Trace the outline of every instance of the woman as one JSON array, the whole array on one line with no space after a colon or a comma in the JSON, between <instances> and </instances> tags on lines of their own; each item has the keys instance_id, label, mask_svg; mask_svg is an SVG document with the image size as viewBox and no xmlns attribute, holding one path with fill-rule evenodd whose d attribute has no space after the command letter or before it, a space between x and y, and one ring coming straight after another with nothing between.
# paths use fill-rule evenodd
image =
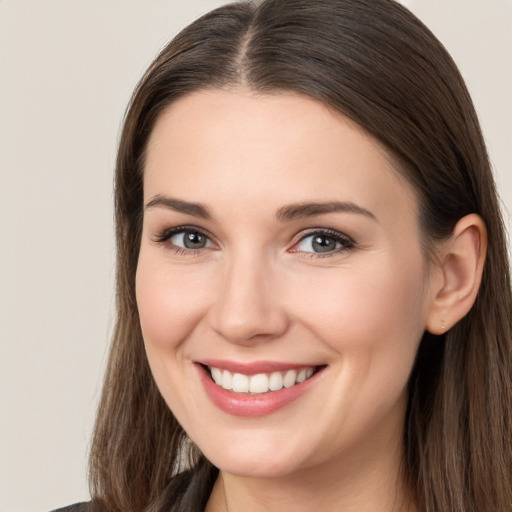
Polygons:
<instances>
[{"instance_id":1,"label":"woman","mask_svg":"<svg viewBox=\"0 0 512 512\"><path fill-rule=\"evenodd\" d=\"M266 0L256 5L242 1L211 12L184 30L161 52L138 85L127 114L119 148L116 179L118 317L91 452L92 501L83 510L120 511L356 510L361 511L509 511L512 501L511 293L504 231L484 143L470 98L455 65L435 37L404 8L389 0Z\"/></svg>"}]
</instances>

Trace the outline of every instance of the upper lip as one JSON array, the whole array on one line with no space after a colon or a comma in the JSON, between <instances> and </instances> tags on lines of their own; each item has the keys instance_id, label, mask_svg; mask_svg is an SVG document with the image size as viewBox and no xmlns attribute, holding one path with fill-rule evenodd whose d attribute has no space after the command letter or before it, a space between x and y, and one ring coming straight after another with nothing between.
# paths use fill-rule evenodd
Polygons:
<instances>
[{"instance_id":1,"label":"upper lip","mask_svg":"<svg viewBox=\"0 0 512 512\"><path fill-rule=\"evenodd\" d=\"M270 361L238 362L234 361L215 359L204 359L196 362L200 364L230 371L232 373L238 373L246 375L253 375L263 373L270 373L278 371L282 371L321 366L317 364L307 363L298 363Z\"/></svg>"}]
</instances>

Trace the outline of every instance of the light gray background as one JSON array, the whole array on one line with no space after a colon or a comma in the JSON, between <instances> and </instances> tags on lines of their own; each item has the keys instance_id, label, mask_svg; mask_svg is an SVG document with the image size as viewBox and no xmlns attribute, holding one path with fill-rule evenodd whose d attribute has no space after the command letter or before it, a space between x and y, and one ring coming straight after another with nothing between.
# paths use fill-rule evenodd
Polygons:
<instances>
[{"instance_id":1,"label":"light gray background","mask_svg":"<svg viewBox=\"0 0 512 512\"><path fill-rule=\"evenodd\" d=\"M225 2L218 0L96 0L92 1L46 0L0 0L0 508L0 512L39 512L87 498L86 456L113 318L113 284L112 173L120 124L130 93L150 60L171 36L202 13ZM482 122L505 205L512 206L512 56L512 0L410 0L405 2L441 39L459 64L473 95Z\"/></svg>"}]
</instances>

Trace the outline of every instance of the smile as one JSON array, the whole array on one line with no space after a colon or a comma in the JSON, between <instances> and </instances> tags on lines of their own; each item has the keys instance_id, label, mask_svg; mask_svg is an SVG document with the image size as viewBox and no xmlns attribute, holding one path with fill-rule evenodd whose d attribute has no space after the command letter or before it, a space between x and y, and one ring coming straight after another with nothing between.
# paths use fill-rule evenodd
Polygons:
<instances>
[{"instance_id":1,"label":"smile","mask_svg":"<svg viewBox=\"0 0 512 512\"><path fill-rule=\"evenodd\" d=\"M314 387L326 372L327 365L313 366L302 366L293 364L271 363L260 362L251 364L239 364L231 362L210 360L196 364L200 379L208 397L221 410L231 415L247 417L259 417L271 414L294 402Z\"/></svg>"},{"instance_id":2,"label":"smile","mask_svg":"<svg viewBox=\"0 0 512 512\"><path fill-rule=\"evenodd\" d=\"M299 369L290 369L286 371L276 371L269 373L260 373L253 375L247 375L240 373L234 373L228 370L211 366L207 366L212 379L216 384L226 390L230 390L235 393L254 394L261 394L278 391L284 388L290 388L311 378L315 371L315 367L306 367Z\"/></svg>"}]
</instances>

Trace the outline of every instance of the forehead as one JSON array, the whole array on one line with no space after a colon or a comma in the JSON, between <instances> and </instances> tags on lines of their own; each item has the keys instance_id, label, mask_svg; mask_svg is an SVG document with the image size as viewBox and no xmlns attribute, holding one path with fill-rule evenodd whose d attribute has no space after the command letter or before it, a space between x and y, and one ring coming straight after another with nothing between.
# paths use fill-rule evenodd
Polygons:
<instances>
[{"instance_id":1,"label":"forehead","mask_svg":"<svg viewBox=\"0 0 512 512\"><path fill-rule=\"evenodd\" d=\"M148 144L144 174L145 200L157 194L179 194L182 199L203 202L244 199L245 204L257 204L261 199L277 208L283 203L316 200L356 200L364 206L392 215L417 213L416 200L413 189L396 170L388 153L380 144L355 123L336 111L313 99L296 94L286 93L263 95L242 89L203 91L196 92L175 102L162 113L156 123Z\"/></svg>"}]
</instances>

